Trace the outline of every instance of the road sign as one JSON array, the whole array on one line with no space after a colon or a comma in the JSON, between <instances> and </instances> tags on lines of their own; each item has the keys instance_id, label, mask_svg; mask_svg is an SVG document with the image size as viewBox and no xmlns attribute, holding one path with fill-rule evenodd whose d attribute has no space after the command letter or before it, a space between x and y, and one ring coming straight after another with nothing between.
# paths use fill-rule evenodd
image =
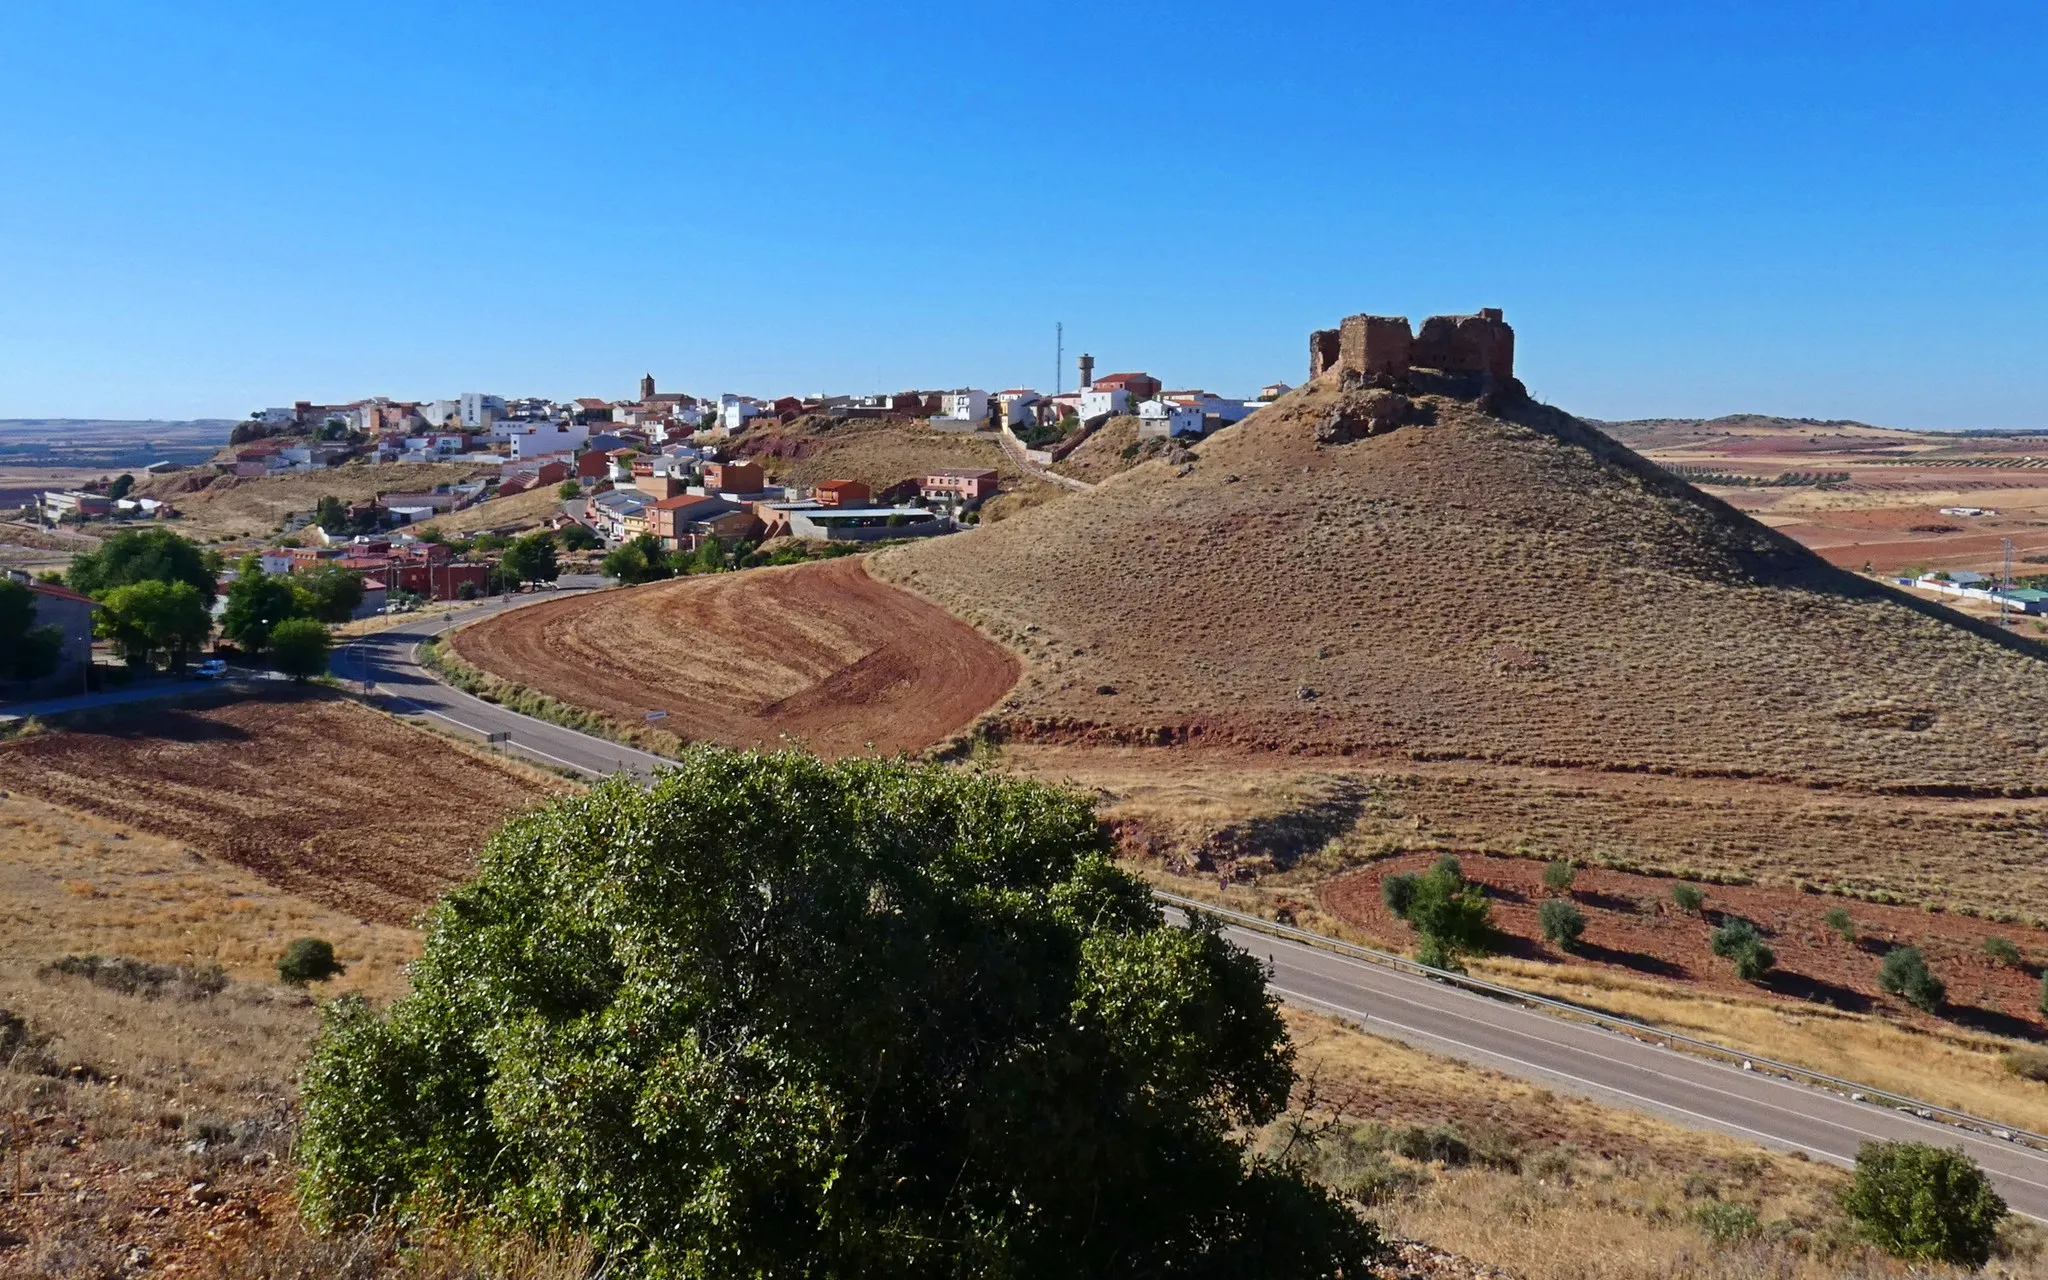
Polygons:
<instances>
[{"instance_id":1,"label":"road sign","mask_svg":"<svg viewBox=\"0 0 2048 1280\"><path fill-rule=\"evenodd\" d=\"M492 745L509 742L511 735L509 731L487 732L486 739L487 745Z\"/></svg>"}]
</instances>

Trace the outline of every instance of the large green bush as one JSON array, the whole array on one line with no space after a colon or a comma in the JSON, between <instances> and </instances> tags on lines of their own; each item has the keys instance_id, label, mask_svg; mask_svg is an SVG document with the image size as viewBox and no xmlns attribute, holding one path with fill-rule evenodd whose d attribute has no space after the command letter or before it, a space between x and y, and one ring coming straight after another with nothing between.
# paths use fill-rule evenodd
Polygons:
<instances>
[{"instance_id":1,"label":"large green bush","mask_svg":"<svg viewBox=\"0 0 2048 1280\"><path fill-rule=\"evenodd\" d=\"M1539 906L1539 920L1544 937L1562 950L1569 951L1576 949L1582 939L1586 924L1585 915L1572 903L1562 899L1548 899Z\"/></svg>"},{"instance_id":2,"label":"large green bush","mask_svg":"<svg viewBox=\"0 0 2048 1280\"><path fill-rule=\"evenodd\" d=\"M350 998L333 1003L306 1076L302 1197L315 1222L338 1226L382 1210L405 1224L463 1216L486 1228L588 1237L616 1275L659 1276L1361 1276L1377 1235L1297 1170L1250 1154L1247 1135L1282 1111L1294 1080L1291 1052L1259 964L1207 924L1170 926L1140 882L1115 868L1088 798L1045 786L870 759L827 764L800 753L753 754L698 747L644 789L620 778L510 822L484 848L479 876L437 907L411 989L385 1016Z\"/></svg>"},{"instance_id":3,"label":"large green bush","mask_svg":"<svg viewBox=\"0 0 2048 1280\"><path fill-rule=\"evenodd\" d=\"M1919 947L1902 945L1888 952L1880 963L1878 980L1881 990L1899 997L1928 1013L1937 1013L1945 1001L1946 985L1927 966Z\"/></svg>"},{"instance_id":4,"label":"large green bush","mask_svg":"<svg viewBox=\"0 0 2048 1280\"><path fill-rule=\"evenodd\" d=\"M1483 887L1466 881L1457 858L1445 855L1417 880L1404 917L1418 935L1417 960L1432 967L1457 970L1462 956L1491 950L1494 938L1490 909Z\"/></svg>"},{"instance_id":5,"label":"large green bush","mask_svg":"<svg viewBox=\"0 0 2048 1280\"><path fill-rule=\"evenodd\" d=\"M1741 980L1754 982L1762 979L1775 965L1775 953L1763 941L1756 927L1749 921L1740 917L1730 916L1710 935L1710 947L1715 955L1731 960L1736 974Z\"/></svg>"},{"instance_id":6,"label":"large green bush","mask_svg":"<svg viewBox=\"0 0 2048 1280\"><path fill-rule=\"evenodd\" d=\"M1942 1262L1979 1268L1988 1261L2000 1222L2008 1212L2005 1202L1993 1190L1980 1168L1961 1151L1908 1142L1871 1142L1859 1149L1854 1177L1843 1197L1843 1209L1872 1242L1895 1256L1918 1262Z\"/></svg>"}]
</instances>

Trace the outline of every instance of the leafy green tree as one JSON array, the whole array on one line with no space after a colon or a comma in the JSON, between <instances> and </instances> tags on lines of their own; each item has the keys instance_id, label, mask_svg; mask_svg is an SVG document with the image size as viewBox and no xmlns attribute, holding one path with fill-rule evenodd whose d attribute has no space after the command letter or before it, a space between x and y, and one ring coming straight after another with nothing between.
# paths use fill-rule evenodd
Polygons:
<instances>
[{"instance_id":1,"label":"leafy green tree","mask_svg":"<svg viewBox=\"0 0 2048 1280\"><path fill-rule=\"evenodd\" d=\"M1715 955L1732 961L1737 977L1745 981L1759 981L1775 966L1775 953L1764 941L1752 922L1740 917L1730 916L1710 936L1710 947Z\"/></svg>"},{"instance_id":2,"label":"leafy green tree","mask_svg":"<svg viewBox=\"0 0 2048 1280\"><path fill-rule=\"evenodd\" d=\"M572 552L592 550L602 546L602 539L591 529L581 523L569 523L564 525L555 532L556 541L563 551Z\"/></svg>"},{"instance_id":3,"label":"leafy green tree","mask_svg":"<svg viewBox=\"0 0 2048 1280\"><path fill-rule=\"evenodd\" d=\"M1280 1114L1294 1080L1290 1049L1260 966L1207 921L1171 927L1140 882L1117 868L1087 796L934 766L695 748L645 789L622 777L513 820L486 844L478 877L438 906L408 994L381 1015L358 997L332 1003L305 1078L302 1197L316 1223L344 1226L380 1209L402 1224L466 1213L488 1225L535 1234L569 1229L593 1241L607 1274L639 1277L1160 1275L1293 1277L1365 1275L1376 1232L1289 1166L1252 1155L1246 1133Z\"/></svg>"},{"instance_id":4,"label":"leafy green tree","mask_svg":"<svg viewBox=\"0 0 2048 1280\"><path fill-rule=\"evenodd\" d=\"M555 580L559 575L555 546L551 535L545 531L538 531L520 537L504 550L501 563L507 574L518 583Z\"/></svg>"},{"instance_id":5,"label":"leafy green tree","mask_svg":"<svg viewBox=\"0 0 2048 1280\"><path fill-rule=\"evenodd\" d=\"M1546 899L1539 908L1539 921L1544 937L1551 943L1568 952L1576 949L1582 939L1586 924L1584 916L1577 906L1565 899Z\"/></svg>"},{"instance_id":6,"label":"leafy green tree","mask_svg":"<svg viewBox=\"0 0 2048 1280\"><path fill-rule=\"evenodd\" d=\"M1945 1001L1946 984L1929 969L1919 948L1914 946L1902 946L1889 951L1880 963L1879 986L1885 992L1899 997L1930 1014L1938 1012Z\"/></svg>"},{"instance_id":7,"label":"leafy green tree","mask_svg":"<svg viewBox=\"0 0 2048 1280\"><path fill-rule=\"evenodd\" d=\"M337 624L349 621L363 602L364 591L362 575L332 563L321 563L289 576L289 580L296 599L296 614L330 624Z\"/></svg>"},{"instance_id":8,"label":"leafy green tree","mask_svg":"<svg viewBox=\"0 0 2048 1280\"><path fill-rule=\"evenodd\" d=\"M1491 949L1493 937L1490 909L1483 887L1466 881L1456 857L1444 856L1417 880L1405 919L1419 936L1418 960L1437 968L1457 969L1462 955L1482 953Z\"/></svg>"},{"instance_id":9,"label":"leafy green tree","mask_svg":"<svg viewBox=\"0 0 2048 1280\"><path fill-rule=\"evenodd\" d=\"M62 658L62 634L56 627L36 625L36 596L27 585L0 577L0 680L21 681L39 679L54 673Z\"/></svg>"},{"instance_id":10,"label":"leafy green tree","mask_svg":"<svg viewBox=\"0 0 2048 1280\"><path fill-rule=\"evenodd\" d=\"M268 637L274 667L301 683L328 670L333 638L326 626L312 618L294 617L277 624Z\"/></svg>"},{"instance_id":11,"label":"leafy green tree","mask_svg":"<svg viewBox=\"0 0 2048 1280\"><path fill-rule=\"evenodd\" d=\"M728 569L723 549L715 538L706 537L693 552L685 553L679 550L675 555L677 573L690 575L720 573Z\"/></svg>"},{"instance_id":12,"label":"leafy green tree","mask_svg":"<svg viewBox=\"0 0 2048 1280\"><path fill-rule=\"evenodd\" d=\"M1413 903L1420 877L1416 872L1390 874L1384 877L1381 884L1383 903L1391 914L1405 920Z\"/></svg>"},{"instance_id":13,"label":"leafy green tree","mask_svg":"<svg viewBox=\"0 0 2048 1280\"><path fill-rule=\"evenodd\" d=\"M1979 1269L1989 1260L1999 1226L2009 1210L1978 1166L1960 1150L1909 1142L1868 1142L1859 1149L1854 1177L1841 1198L1846 1214L1874 1244L1894 1256L1916 1262L1938 1262Z\"/></svg>"},{"instance_id":14,"label":"leafy green tree","mask_svg":"<svg viewBox=\"0 0 2048 1280\"><path fill-rule=\"evenodd\" d=\"M151 579L113 588L106 593L94 621L99 634L112 642L123 658L133 665L144 665L160 654L173 668L182 664L187 655L203 646L211 629L211 618L205 600L192 584Z\"/></svg>"},{"instance_id":15,"label":"leafy green tree","mask_svg":"<svg viewBox=\"0 0 2048 1280\"><path fill-rule=\"evenodd\" d=\"M252 557L245 557L235 580L230 587L221 619L221 633L245 652L252 654L261 652L269 642L273 629L285 621L299 615L299 599L288 576L267 574Z\"/></svg>"},{"instance_id":16,"label":"leafy green tree","mask_svg":"<svg viewBox=\"0 0 2048 1280\"><path fill-rule=\"evenodd\" d=\"M107 495L109 499L117 501L127 497L134 487L135 477L129 473L123 473L114 479L109 485Z\"/></svg>"},{"instance_id":17,"label":"leafy green tree","mask_svg":"<svg viewBox=\"0 0 2048 1280\"><path fill-rule=\"evenodd\" d=\"M581 496L581 485L576 479L562 481L557 490L558 498L565 501L575 499Z\"/></svg>"},{"instance_id":18,"label":"leafy green tree","mask_svg":"<svg viewBox=\"0 0 2048 1280\"><path fill-rule=\"evenodd\" d=\"M314 513L314 522L330 535L335 536L344 535L350 531L350 522L347 506L338 496L326 495L317 501Z\"/></svg>"},{"instance_id":19,"label":"leafy green tree","mask_svg":"<svg viewBox=\"0 0 2048 1280\"><path fill-rule=\"evenodd\" d=\"M199 592L205 605L210 608L216 595L216 582L220 567L218 557L166 528L125 529L106 539L97 551L74 556L67 580L74 589L100 600L115 588L146 581L187 582Z\"/></svg>"},{"instance_id":20,"label":"leafy green tree","mask_svg":"<svg viewBox=\"0 0 2048 1280\"><path fill-rule=\"evenodd\" d=\"M658 538L651 534L642 534L610 551L601 562L601 572L625 585L633 585L669 578L673 572L667 555Z\"/></svg>"}]
</instances>

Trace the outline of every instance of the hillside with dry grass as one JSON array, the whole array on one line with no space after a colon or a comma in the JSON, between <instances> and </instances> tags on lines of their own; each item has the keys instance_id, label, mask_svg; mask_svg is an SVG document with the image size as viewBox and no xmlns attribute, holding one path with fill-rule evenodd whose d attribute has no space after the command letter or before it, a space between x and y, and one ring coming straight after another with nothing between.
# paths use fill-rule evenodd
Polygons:
<instances>
[{"instance_id":1,"label":"hillside with dry grass","mask_svg":"<svg viewBox=\"0 0 2048 1280\"><path fill-rule=\"evenodd\" d=\"M1405 426L1387 421L1374 396L1330 374L1200 445L1194 461L1145 463L1085 494L972 533L878 553L873 570L952 608L1026 655L1030 670L996 714L1012 738L1097 743L1215 743L1314 753L1385 754L1968 794L2034 794L2048 786L2048 670L2039 650L1839 570L1557 410L1516 398L1490 412L1448 395L1418 395Z\"/></svg>"},{"instance_id":2,"label":"hillside with dry grass","mask_svg":"<svg viewBox=\"0 0 2048 1280\"><path fill-rule=\"evenodd\" d=\"M1006 455L991 434L935 431L919 423L885 419L836 419L808 415L785 426L758 426L731 442L731 452L760 461L771 480L805 487L833 479L854 479L879 489L938 468L996 469L1006 492L1043 488L1061 491L1026 474Z\"/></svg>"},{"instance_id":3,"label":"hillside with dry grass","mask_svg":"<svg viewBox=\"0 0 2048 1280\"><path fill-rule=\"evenodd\" d=\"M272 532L292 513L311 512L321 497L332 495L346 502L368 500L388 492L420 493L441 485L496 474L496 466L461 463L409 463L369 464L357 462L322 470L249 478L190 471L154 478L137 486L136 493L168 500L182 513L179 531L194 538L263 536Z\"/></svg>"},{"instance_id":4,"label":"hillside with dry grass","mask_svg":"<svg viewBox=\"0 0 2048 1280\"><path fill-rule=\"evenodd\" d=\"M1176 446L1163 438L1142 439L1139 434L1140 420L1134 417L1116 417L1107 421L1057 464L1056 471L1095 484L1140 464L1173 452Z\"/></svg>"}]
</instances>

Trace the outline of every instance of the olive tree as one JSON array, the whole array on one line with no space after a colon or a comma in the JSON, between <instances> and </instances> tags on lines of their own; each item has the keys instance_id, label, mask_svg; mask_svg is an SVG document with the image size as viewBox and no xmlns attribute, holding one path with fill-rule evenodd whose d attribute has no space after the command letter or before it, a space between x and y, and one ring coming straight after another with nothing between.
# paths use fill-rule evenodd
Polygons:
<instances>
[{"instance_id":1,"label":"olive tree","mask_svg":"<svg viewBox=\"0 0 2048 1280\"><path fill-rule=\"evenodd\" d=\"M874 759L839 762L696 747L644 789L621 777L511 821L486 844L477 877L436 908L410 993L381 1015L356 998L331 1004L305 1083L302 1197L314 1221L332 1227L387 1211L402 1225L462 1216L488 1229L585 1236L614 1274L646 1276L1358 1276L1379 1247L1374 1231L1291 1166L1253 1155L1245 1135L1283 1110L1294 1080L1291 1051L1259 964L1200 919L1187 929L1168 924L1140 881L1115 868L1089 798L1036 784Z\"/></svg>"}]
</instances>

